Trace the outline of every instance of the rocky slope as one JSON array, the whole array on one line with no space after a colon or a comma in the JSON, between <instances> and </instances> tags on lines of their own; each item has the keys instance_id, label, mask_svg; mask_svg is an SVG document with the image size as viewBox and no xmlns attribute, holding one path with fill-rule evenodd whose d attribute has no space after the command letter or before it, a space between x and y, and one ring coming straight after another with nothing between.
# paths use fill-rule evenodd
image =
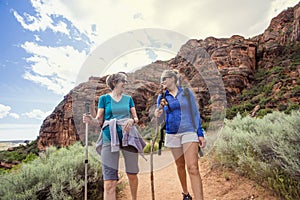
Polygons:
<instances>
[{"instance_id":1,"label":"rocky slope","mask_svg":"<svg viewBox=\"0 0 300 200\"><path fill-rule=\"evenodd\" d=\"M177 68L182 75L184 83L188 83L196 95L204 124L210 121L218 121L225 111L228 118L232 117L238 112L259 116L272 110L288 111L292 109L299 109L300 101L300 18L300 4L298 3L295 7L285 10L272 20L268 28L260 35L246 39L241 36L235 35L229 38L218 38L210 37L203 40L192 39L182 46L176 57L168 61L157 61L129 75L128 94L133 96L137 109L141 127L150 122L153 108L156 98L160 91L159 82L159 77L164 68ZM95 114L99 96L109 91L105 84L105 77L91 77L88 81L77 86L67 94L61 102L44 121L41 127L38 142L39 149L42 150L51 145L60 146L67 146L79 140L84 141L85 126L81 121L81 117L85 110L84 103L91 102L90 113ZM95 133L99 131L97 127L90 127L90 131Z\"/></svg>"}]
</instances>

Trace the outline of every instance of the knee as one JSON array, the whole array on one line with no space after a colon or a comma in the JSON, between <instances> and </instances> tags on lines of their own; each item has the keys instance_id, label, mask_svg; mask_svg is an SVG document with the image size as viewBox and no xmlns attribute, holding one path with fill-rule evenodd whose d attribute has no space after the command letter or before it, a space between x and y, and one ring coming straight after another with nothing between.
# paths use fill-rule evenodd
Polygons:
<instances>
[{"instance_id":1,"label":"knee","mask_svg":"<svg viewBox=\"0 0 300 200\"><path fill-rule=\"evenodd\" d=\"M178 165L177 167L177 171L180 172L185 172L186 170L185 166L183 165Z\"/></svg>"},{"instance_id":2,"label":"knee","mask_svg":"<svg viewBox=\"0 0 300 200\"><path fill-rule=\"evenodd\" d=\"M178 170L185 170L185 162L176 162L176 166Z\"/></svg>"},{"instance_id":3,"label":"knee","mask_svg":"<svg viewBox=\"0 0 300 200\"><path fill-rule=\"evenodd\" d=\"M192 166L187 166L187 170L190 175L199 175L200 173L199 174L199 169L198 165L190 165Z\"/></svg>"},{"instance_id":4,"label":"knee","mask_svg":"<svg viewBox=\"0 0 300 200\"><path fill-rule=\"evenodd\" d=\"M131 174L127 173L127 178L128 176L129 181L137 181L138 179L137 174Z\"/></svg>"},{"instance_id":5,"label":"knee","mask_svg":"<svg viewBox=\"0 0 300 200\"><path fill-rule=\"evenodd\" d=\"M108 193L113 193L116 189L117 181L104 181L104 190Z\"/></svg>"}]
</instances>

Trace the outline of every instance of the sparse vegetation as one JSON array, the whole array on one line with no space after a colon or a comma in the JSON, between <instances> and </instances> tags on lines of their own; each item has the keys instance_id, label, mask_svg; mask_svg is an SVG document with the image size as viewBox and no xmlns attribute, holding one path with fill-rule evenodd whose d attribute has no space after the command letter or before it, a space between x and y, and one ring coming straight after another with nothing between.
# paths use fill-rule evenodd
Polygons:
<instances>
[{"instance_id":1,"label":"sparse vegetation","mask_svg":"<svg viewBox=\"0 0 300 200\"><path fill-rule=\"evenodd\" d=\"M266 115L262 118L252 118L248 116L244 117L238 115L232 120L226 120L222 135L216 147L216 154L220 163L235 170L240 173L245 175L259 183L273 190L284 199L300 199L300 134L300 111L292 111L290 115L279 112L275 112Z\"/></svg>"},{"instance_id":2,"label":"sparse vegetation","mask_svg":"<svg viewBox=\"0 0 300 200\"><path fill-rule=\"evenodd\" d=\"M33 159L29 156L25 163L24 163L16 170L14 172L1 175L0 195L2 200L9 199L19 200L28 199L83 199L84 185L84 170L85 150L83 146L77 143L66 148L56 149L58 148L52 147L48 148L46 152L41 154L39 158ZM102 189L103 187L101 177L101 163L94 157L90 155L89 160L88 176L89 180L89 197L92 199L102 199Z\"/></svg>"},{"instance_id":3,"label":"sparse vegetation","mask_svg":"<svg viewBox=\"0 0 300 200\"><path fill-rule=\"evenodd\" d=\"M145 140L149 141L154 137L155 131L155 127L149 126L149 125L143 128L139 127L138 128L138 129L142 137L146 139Z\"/></svg>"},{"instance_id":4,"label":"sparse vegetation","mask_svg":"<svg viewBox=\"0 0 300 200\"><path fill-rule=\"evenodd\" d=\"M12 148L15 150L11 151L8 151L4 150L0 151L0 161L10 163L16 161L21 161L25 159L30 153L33 154L38 155L37 140L35 140L25 145L20 145L17 147Z\"/></svg>"},{"instance_id":5,"label":"sparse vegetation","mask_svg":"<svg viewBox=\"0 0 300 200\"><path fill-rule=\"evenodd\" d=\"M151 151L152 142L148 142L144 148L144 153L150 153ZM154 152L158 150L158 143L156 142L154 146L153 152L154 150Z\"/></svg>"},{"instance_id":6,"label":"sparse vegetation","mask_svg":"<svg viewBox=\"0 0 300 200\"><path fill-rule=\"evenodd\" d=\"M300 51L299 50L299 43L284 47L283 51L284 51L285 58L279 58L274 60L275 65L271 68L258 68L254 76L254 80L252 83L253 87L244 89L236 102L233 103L231 107L227 109L226 114L226 118L231 119L239 113L243 116L245 116L253 110L256 105L260 106L259 110L255 116L261 117L273 111L269 110L282 111L286 113L290 113L293 110L299 109L299 103L294 102L292 103L287 103L286 100L288 98L298 98L300 89L299 87L300 83L300 78L294 78L289 75L289 72L294 71L299 64L300 57L299 56ZM274 88L276 89L274 92ZM284 60L285 62L281 61Z\"/></svg>"}]
</instances>

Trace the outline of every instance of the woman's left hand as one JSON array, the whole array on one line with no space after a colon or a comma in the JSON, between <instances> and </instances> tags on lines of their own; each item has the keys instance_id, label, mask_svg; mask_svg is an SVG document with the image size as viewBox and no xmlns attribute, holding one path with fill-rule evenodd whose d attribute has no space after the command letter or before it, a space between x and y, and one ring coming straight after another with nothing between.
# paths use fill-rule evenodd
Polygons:
<instances>
[{"instance_id":1,"label":"woman's left hand","mask_svg":"<svg viewBox=\"0 0 300 200\"><path fill-rule=\"evenodd\" d=\"M201 148L204 148L206 146L206 142L204 137L198 137L199 141L199 144Z\"/></svg>"},{"instance_id":2,"label":"woman's left hand","mask_svg":"<svg viewBox=\"0 0 300 200\"><path fill-rule=\"evenodd\" d=\"M125 132L129 132L131 129L134 123L134 120L132 119L128 119L125 124L124 126L124 130Z\"/></svg>"}]
</instances>

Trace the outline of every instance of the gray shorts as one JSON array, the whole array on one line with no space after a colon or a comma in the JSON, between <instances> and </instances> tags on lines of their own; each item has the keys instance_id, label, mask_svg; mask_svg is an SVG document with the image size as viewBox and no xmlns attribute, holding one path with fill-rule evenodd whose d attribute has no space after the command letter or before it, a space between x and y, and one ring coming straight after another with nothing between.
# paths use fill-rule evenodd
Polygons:
<instances>
[{"instance_id":1,"label":"gray shorts","mask_svg":"<svg viewBox=\"0 0 300 200\"><path fill-rule=\"evenodd\" d=\"M103 176L103 180L119 180L118 173L120 152L121 150L124 158L125 164L125 169L126 173L132 174L136 174L139 172L138 161L138 154L135 148L134 147L123 149L121 147L120 151L114 152L111 152L111 147L110 143L108 144L103 144L101 151L102 172Z\"/></svg>"},{"instance_id":2,"label":"gray shorts","mask_svg":"<svg viewBox=\"0 0 300 200\"><path fill-rule=\"evenodd\" d=\"M166 137L165 146L169 148L175 148L182 147L182 144L192 142L199 142L198 136L197 133L193 132L183 132L185 133L170 134L166 134Z\"/></svg>"}]
</instances>

